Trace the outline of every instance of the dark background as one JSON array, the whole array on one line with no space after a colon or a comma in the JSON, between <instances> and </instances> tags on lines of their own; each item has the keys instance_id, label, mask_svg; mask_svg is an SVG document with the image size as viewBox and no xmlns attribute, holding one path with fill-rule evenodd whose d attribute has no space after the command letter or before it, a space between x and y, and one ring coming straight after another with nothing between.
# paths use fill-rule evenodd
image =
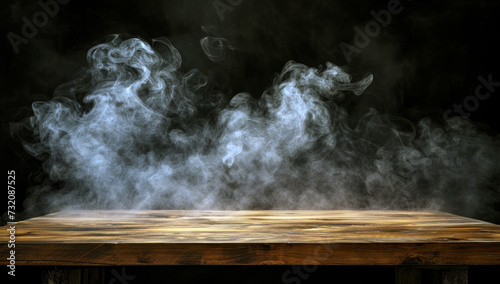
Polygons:
<instances>
[{"instance_id":1,"label":"dark background","mask_svg":"<svg viewBox=\"0 0 500 284\"><path fill-rule=\"evenodd\" d=\"M375 79L363 96L347 99L344 106L353 114L366 112L369 107L416 121L424 116L442 122L442 114L454 104L462 104L467 96L473 96L480 75L486 78L491 73L494 81L500 81L498 29L500 22L498 1L453 1L445 0L423 1L401 1L402 12L393 16L388 26L382 28L380 33L348 63L339 46L342 41L352 45L356 26L362 28L373 18L370 12L386 9L388 1L328 1L324 0L300 1L295 0L257 1L243 0L241 4L224 13L222 22L211 1L165 1L155 0L133 1L72 1L59 7L59 11L25 44L19 45L19 52L15 53L7 37L10 32L22 36L22 17L30 19L41 9L36 1L4 0L1 4L1 61L2 165L4 170L16 170L16 211L22 212L22 202L29 187L40 182L44 177L40 162L25 153L20 143L11 137L8 124L30 116L30 104L38 100L49 100L58 85L77 77L86 63L85 54L92 46L105 41L107 35L118 33L150 40L159 37L167 37L183 56L182 70L197 68L206 73L212 73L214 78L230 97L242 91L250 92L256 99L272 82L274 77L290 59L316 68L328 61L347 68L356 78L371 72ZM480 101L479 108L470 114L470 120L482 125L493 137L499 133L498 111L500 104L497 92L484 101ZM203 52L198 41L206 35L225 37L234 49L229 51L226 59L219 63L211 62ZM487 220L500 224L500 220Z\"/></svg>"},{"instance_id":2,"label":"dark background","mask_svg":"<svg viewBox=\"0 0 500 284\"><path fill-rule=\"evenodd\" d=\"M150 40L159 37L167 37L182 55L184 72L196 67L205 73L210 73L229 98L244 90L258 98L288 61L292 60L314 67L330 62L347 68L355 79L369 73L374 74L374 81L364 94L358 97L349 96L343 105L353 115L364 114L370 107L415 121L427 116L442 123L443 113L455 104L462 104L467 96L473 96L480 75L487 78L490 73L495 81L500 81L498 35L500 4L496 1L401 1L403 12L392 16L390 23L358 54L353 54L352 61L348 63L339 46L342 42L353 44L356 26L362 28L374 18L369 12L387 9L387 1L267 1L263 3L243 0L241 4L224 13L222 22L211 1L161 1L157 0L135 1L72 1L59 7L59 11L25 44L19 44L19 52L15 53L7 37L10 32L22 36L23 17L31 20L34 14L42 10L37 1L18 1L8 0L1 3L2 52L1 57L2 158L4 170L15 170L17 178L17 212L22 211L21 204L27 188L42 181L44 177L40 162L26 154L21 145L10 136L9 123L21 120L31 115L31 105L35 100L49 100L58 85L78 77L86 64L86 52L95 45L104 42L108 35L118 33ZM486 101L479 101L479 108L470 114L470 119L484 126L494 137L500 129L497 115L500 102L495 92ZM222 62L214 63L202 51L199 40L207 35L227 38L233 47ZM499 224L500 220L488 220Z\"/></svg>"}]
</instances>

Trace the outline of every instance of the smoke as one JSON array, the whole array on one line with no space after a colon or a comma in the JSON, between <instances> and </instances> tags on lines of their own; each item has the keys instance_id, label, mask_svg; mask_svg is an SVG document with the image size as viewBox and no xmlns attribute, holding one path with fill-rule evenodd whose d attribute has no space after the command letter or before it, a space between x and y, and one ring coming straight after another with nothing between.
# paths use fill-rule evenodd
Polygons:
<instances>
[{"instance_id":1,"label":"smoke","mask_svg":"<svg viewBox=\"0 0 500 284\"><path fill-rule=\"evenodd\" d=\"M206 27L202 26L201 29L207 33L217 35L215 36L207 36L203 37L200 41L200 45L203 51L208 58L212 61L222 65L228 56L228 52L235 49L230 42L230 41L223 37L217 32L215 28L211 27Z\"/></svg>"},{"instance_id":2,"label":"smoke","mask_svg":"<svg viewBox=\"0 0 500 284\"><path fill-rule=\"evenodd\" d=\"M223 61L226 57L226 50L229 49L233 49L233 48L227 39L207 36L201 39L200 42L204 52L208 57L211 60L215 62L219 62Z\"/></svg>"},{"instance_id":3,"label":"smoke","mask_svg":"<svg viewBox=\"0 0 500 284\"><path fill-rule=\"evenodd\" d=\"M360 95L374 79L371 75L357 82L339 66L329 63L317 69L290 60L258 101L246 93L239 93L227 102L223 93L214 88L212 80L194 69L186 73L180 72L181 56L167 39L154 40L151 45L136 38L123 40L116 36L109 41L94 47L87 53L88 69L81 79L59 86L52 100L33 103L34 114L25 125L13 125L13 131L27 126L36 138L24 141L25 150L42 161L51 181L32 189L26 205L34 212L45 212L68 208L133 209L330 209L353 208L402 209L439 209L471 216L485 216L494 212L492 207L498 198L499 138L490 137L465 118L451 118L442 125L425 118L416 124L372 109L359 119L354 119L342 105L345 96ZM200 42L216 60L224 55L224 51L212 50L213 38ZM229 44L219 39L216 43L221 47Z\"/></svg>"}]
</instances>

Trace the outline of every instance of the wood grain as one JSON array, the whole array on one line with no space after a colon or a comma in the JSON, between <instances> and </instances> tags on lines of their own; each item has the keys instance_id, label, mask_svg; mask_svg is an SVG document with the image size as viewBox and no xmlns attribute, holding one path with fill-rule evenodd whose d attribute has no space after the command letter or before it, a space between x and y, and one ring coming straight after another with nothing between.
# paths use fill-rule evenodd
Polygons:
<instances>
[{"instance_id":1,"label":"wood grain","mask_svg":"<svg viewBox=\"0 0 500 284\"><path fill-rule=\"evenodd\" d=\"M147 211L115 211L70 211L56 213L19 222L16 226L16 264L25 265L158 265L181 264L230 264L243 265L266 264L317 265L321 264L370 265L500 265L500 226L481 221L439 212L375 211L342 210L326 211L191 211L169 210ZM6 256L9 250L6 245L1 245L0 254ZM7 242L8 234L4 232L0 237L3 243ZM0 264L8 264L3 256Z\"/></svg>"}]
</instances>

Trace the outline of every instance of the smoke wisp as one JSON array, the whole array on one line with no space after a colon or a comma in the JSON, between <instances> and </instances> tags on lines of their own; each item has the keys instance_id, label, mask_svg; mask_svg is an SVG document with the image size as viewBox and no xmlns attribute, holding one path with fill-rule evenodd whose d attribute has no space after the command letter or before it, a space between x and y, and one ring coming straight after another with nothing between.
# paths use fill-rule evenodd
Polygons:
<instances>
[{"instance_id":1,"label":"smoke wisp","mask_svg":"<svg viewBox=\"0 0 500 284\"><path fill-rule=\"evenodd\" d=\"M52 181L62 184L57 190L46 184L33 188L27 201L28 207L37 212L60 210L65 208L136 209L330 209L353 208L402 209L438 209L472 215L493 214L492 204L500 194L495 180L499 172L499 140L480 131L467 118L450 118L443 126L424 118L417 124L371 110L360 119L353 119L341 104L345 96L362 94L374 78L370 75L357 82L343 69L331 63L319 68L312 68L292 61L287 63L270 88L264 91L260 99L256 100L246 93L238 93L228 103L222 93L214 88L211 79L195 70L182 74L180 53L165 39L154 40L151 45L136 38L123 40L116 36L109 41L96 46L87 53L88 69L81 79L59 86L52 100L33 103L34 114L27 123L36 139L24 142L27 152L43 161L43 167ZM221 39L206 38L200 42L213 61L224 59L224 49L230 44Z\"/></svg>"}]
</instances>

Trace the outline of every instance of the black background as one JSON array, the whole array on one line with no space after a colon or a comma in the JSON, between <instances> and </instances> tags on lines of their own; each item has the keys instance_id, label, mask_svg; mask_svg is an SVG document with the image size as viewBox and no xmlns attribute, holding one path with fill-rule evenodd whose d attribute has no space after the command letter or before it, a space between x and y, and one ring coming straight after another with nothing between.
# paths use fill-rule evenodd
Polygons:
<instances>
[{"instance_id":1,"label":"black background","mask_svg":"<svg viewBox=\"0 0 500 284\"><path fill-rule=\"evenodd\" d=\"M59 12L30 39L15 52L7 36L11 32L21 36L22 18L32 19L33 15L42 10L36 1L21 1L7 0L1 2L1 59L2 165L4 170L16 170L17 210L22 211L21 203L28 187L39 182L43 175L40 170L40 162L26 154L19 143L10 136L9 123L30 116L30 106L34 101L50 99L54 90L58 85L76 77L86 63L85 56L89 48L104 41L107 35L119 33L150 40L159 37L167 37L183 56L182 70L197 68L206 73L212 73L214 78L227 92L228 98L244 90L257 98L271 84L274 77L289 59L315 67L328 61L347 68L356 78L368 73L374 74L374 82L362 96L348 99L345 105L351 113L362 113L373 107L380 111L408 118L414 121L427 116L441 122L443 113L455 104L463 104L465 98L474 94L480 76L487 77L490 73L495 81L500 81L498 29L500 6L499 1L455 1L445 0L423 1L401 1L402 12L393 16L388 26L382 28L380 33L348 63L339 46L342 41L352 45L356 26L361 28L374 19L370 12L386 9L388 1L327 1L313 0L243 1L231 11L225 12L221 21L211 1L182 0L166 1L153 0L137 1L72 1L59 7ZM497 91L480 103L479 108L470 114L470 119L484 126L494 137L500 129L498 118L500 102ZM199 42L206 35L225 37L235 47L221 64L212 62L204 55ZM500 220L488 220L497 224ZM208 34L202 26L210 29Z\"/></svg>"},{"instance_id":2,"label":"black background","mask_svg":"<svg viewBox=\"0 0 500 284\"><path fill-rule=\"evenodd\" d=\"M273 1L262 3L244 1L230 11L224 12L222 21L211 1L72 1L59 7L59 11L25 44L20 44L17 54L8 39L7 34L12 33L22 36L23 17L31 20L34 14L42 10L36 1L2 1L2 8L2 83L2 158L4 170L16 170L18 211L22 211L21 202L27 188L44 180L39 162L25 153L20 143L11 138L8 123L22 120L31 114L30 106L35 100L49 100L58 85L78 77L86 63L86 52L96 44L104 42L109 34L123 34L149 40L160 37L167 37L183 56L183 72L196 68L205 73L211 73L229 98L242 91L248 92L257 98L271 85L274 77L290 59L316 68L328 61L346 68L357 78L372 72L375 79L364 95L359 97L349 96L343 106L352 114L363 114L370 108L410 119L415 122L424 117L430 117L438 122L443 120L443 113L455 104L463 104L465 98L473 95L480 75L486 78L491 74L494 81L500 81L498 32L500 4L495 1L402 1L403 12L392 16L389 26L381 28L380 33L348 63L339 46L343 42L354 45L355 25L363 30L367 23L374 20L370 12L386 9L389 1ZM479 108L470 114L470 119L485 126L492 135L497 135L500 127L497 121L499 100L494 92L486 101L479 101ZM207 35L224 37L229 40L234 48L222 63L213 63L202 51L199 40Z\"/></svg>"}]
</instances>

